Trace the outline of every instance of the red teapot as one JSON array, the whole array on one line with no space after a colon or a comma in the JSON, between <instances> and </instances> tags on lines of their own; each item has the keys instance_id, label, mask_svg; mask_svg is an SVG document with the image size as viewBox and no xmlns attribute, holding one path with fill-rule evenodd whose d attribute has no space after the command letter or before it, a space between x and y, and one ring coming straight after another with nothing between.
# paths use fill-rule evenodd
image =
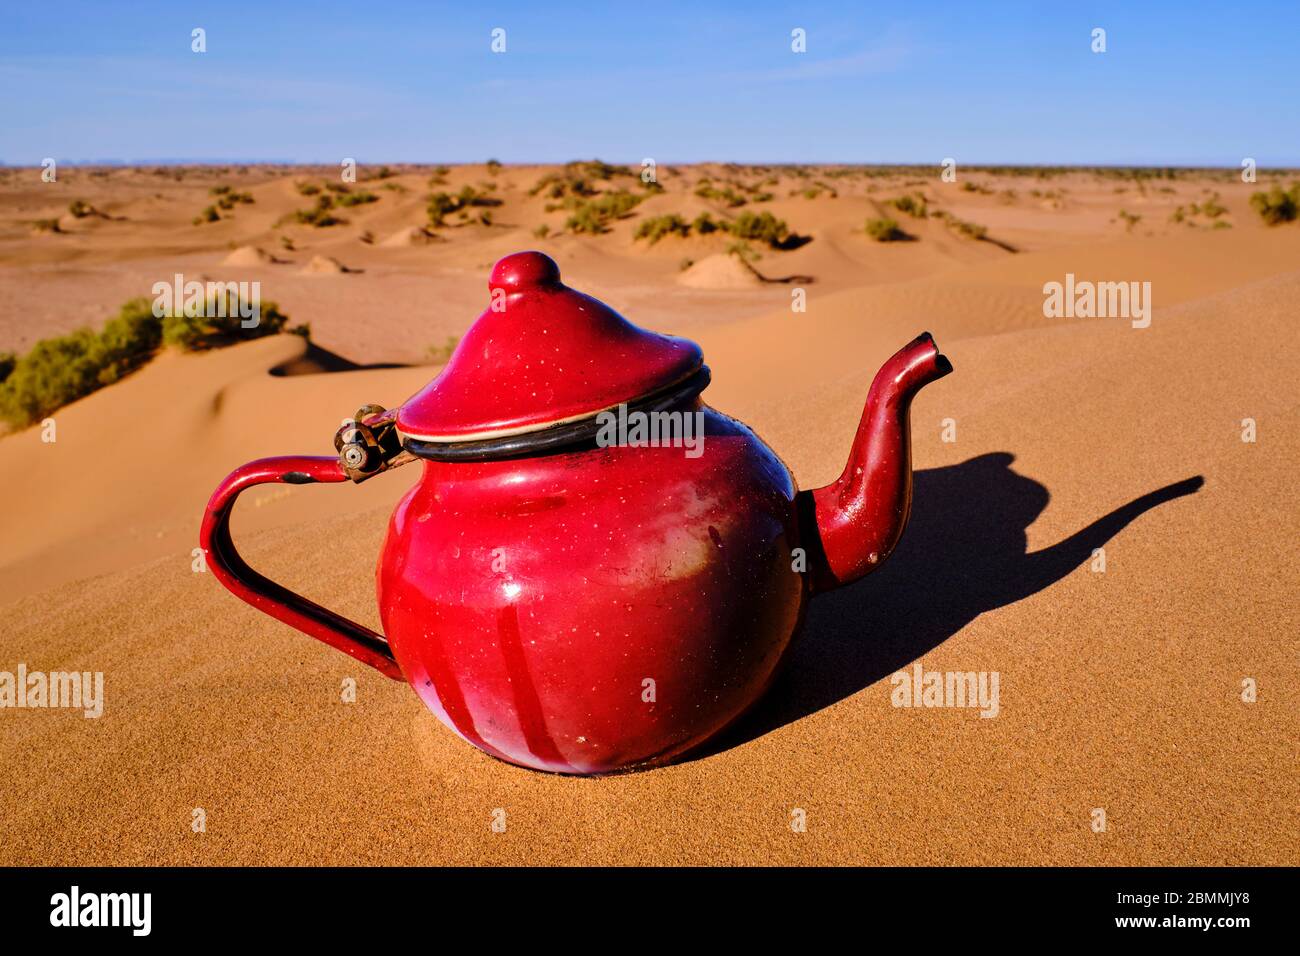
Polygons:
<instances>
[{"instance_id":1,"label":"red teapot","mask_svg":"<svg viewBox=\"0 0 1300 956\"><path fill-rule=\"evenodd\" d=\"M642 330L599 301L562 285L557 264L541 252L521 252L498 261L489 278L491 301L434 380L395 410L366 405L335 437L337 455L272 457L242 465L222 482L208 504L200 535L212 572L229 590L253 606L398 680L406 680L443 724L482 751L519 766L568 774L598 774L665 763L718 734L760 698L778 673L812 596L869 574L889 556L904 530L911 504L909 405L918 389L952 371L927 332L887 360L872 383L848 463L838 480L820 489L799 492L787 467L748 427L701 402L710 373L695 342ZM227 525L236 496L256 484L360 481L418 459L424 474L395 507L377 567L382 636L306 599L251 569L236 551Z\"/></svg>"}]
</instances>

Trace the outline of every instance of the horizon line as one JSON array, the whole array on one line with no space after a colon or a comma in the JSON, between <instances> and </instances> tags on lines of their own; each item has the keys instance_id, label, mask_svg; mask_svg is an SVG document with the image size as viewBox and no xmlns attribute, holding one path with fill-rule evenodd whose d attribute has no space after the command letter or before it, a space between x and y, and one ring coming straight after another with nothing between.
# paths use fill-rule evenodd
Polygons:
<instances>
[{"instance_id":1,"label":"horizon line","mask_svg":"<svg viewBox=\"0 0 1300 956\"><path fill-rule=\"evenodd\" d=\"M195 166L340 166L343 160L311 160L276 158L225 158L62 159L54 158L59 165L78 167ZM956 162L956 168L1091 169L1242 170L1243 165L1161 162L1031 162L1004 160ZM943 168L943 161L858 161L836 160L762 161L731 159L699 159L686 161L656 160L656 167L673 167L711 165L790 167L794 168L826 166L869 167ZM358 167L393 166L476 166L495 161L504 167L553 166L584 162L602 162L636 168L642 165L641 161L608 161L593 157L588 159L503 161L497 160L374 160L355 161ZM1279 171L1300 171L1300 164L1263 165L1256 163L1256 170ZM42 163L9 163L0 159L0 169L41 169Z\"/></svg>"}]
</instances>

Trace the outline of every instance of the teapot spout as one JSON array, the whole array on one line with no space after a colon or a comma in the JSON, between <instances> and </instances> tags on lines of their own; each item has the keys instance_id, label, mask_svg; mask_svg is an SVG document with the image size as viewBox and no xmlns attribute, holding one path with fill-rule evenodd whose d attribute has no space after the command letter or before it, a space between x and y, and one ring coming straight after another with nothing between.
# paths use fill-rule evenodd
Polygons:
<instances>
[{"instance_id":1,"label":"teapot spout","mask_svg":"<svg viewBox=\"0 0 1300 956\"><path fill-rule=\"evenodd\" d=\"M912 490L911 444L909 423L911 399L922 387L953 371L949 360L941 354L928 331L900 350L882 366L872 383L848 463L838 480L824 487L799 493L802 537L807 546L813 591L824 591L848 583L874 571L890 555L902 535L910 513Z\"/></svg>"}]
</instances>

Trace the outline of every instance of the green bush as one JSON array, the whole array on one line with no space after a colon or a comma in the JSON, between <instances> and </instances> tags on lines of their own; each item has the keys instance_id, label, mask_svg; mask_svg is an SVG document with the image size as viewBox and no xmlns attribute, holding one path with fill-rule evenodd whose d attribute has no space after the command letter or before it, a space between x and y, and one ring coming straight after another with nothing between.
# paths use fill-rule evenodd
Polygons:
<instances>
[{"instance_id":1,"label":"green bush","mask_svg":"<svg viewBox=\"0 0 1300 956\"><path fill-rule=\"evenodd\" d=\"M744 206L747 200L729 186L719 189L713 186L709 180L705 179L698 184L695 190L695 195L706 200L722 202L728 207Z\"/></svg>"},{"instance_id":2,"label":"green bush","mask_svg":"<svg viewBox=\"0 0 1300 956\"><path fill-rule=\"evenodd\" d=\"M709 212L702 212L692 222L691 227L698 235L706 235L718 231L722 228L719 223L713 220Z\"/></svg>"},{"instance_id":3,"label":"green bush","mask_svg":"<svg viewBox=\"0 0 1300 956\"><path fill-rule=\"evenodd\" d=\"M24 428L45 418L58 409L122 378L146 363L163 344L174 344L188 350L203 349L282 332L287 319L273 303L262 303L258 327L242 329L238 294L230 289L225 300L227 317L197 318L176 314L157 317L148 298L128 300L99 333L84 328L62 336L40 340L23 357L0 356L0 418L14 428Z\"/></svg>"},{"instance_id":4,"label":"green bush","mask_svg":"<svg viewBox=\"0 0 1300 956\"><path fill-rule=\"evenodd\" d=\"M11 373L0 386L0 417L14 429L23 428L42 420L55 410L101 387L98 377L99 369L90 356L98 337L87 328L66 335L39 341L27 354L17 360Z\"/></svg>"},{"instance_id":5,"label":"green bush","mask_svg":"<svg viewBox=\"0 0 1300 956\"><path fill-rule=\"evenodd\" d=\"M608 164L598 160L568 162L562 170L546 174L530 189L529 195L534 196L541 194L551 199L570 197L594 196L598 193L597 182L610 180L617 176L630 176L634 175L628 168Z\"/></svg>"},{"instance_id":6,"label":"green bush","mask_svg":"<svg viewBox=\"0 0 1300 956\"><path fill-rule=\"evenodd\" d=\"M440 227L445 225L445 217L452 213L461 213L460 218L465 219L469 216L465 210L474 206L498 206L502 204L501 200L489 196L467 185L455 197L446 192L438 192L430 195L427 210L429 222L432 227ZM491 217L489 215L486 220L490 222Z\"/></svg>"},{"instance_id":7,"label":"green bush","mask_svg":"<svg viewBox=\"0 0 1300 956\"><path fill-rule=\"evenodd\" d=\"M982 225L953 218L949 220L949 225L956 229L961 235L978 240L982 240L986 238L987 232L987 227Z\"/></svg>"},{"instance_id":8,"label":"green bush","mask_svg":"<svg viewBox=\"0 0 1300 956\"><path fill-rule=\"evenodd\" d=\"M1200 205L1200 213L1209 218L1216 219L1228 212L1227 208L1220 203L1218 194L1214 193Z\"/></svg>"},{"instance_id":9,"label":"green bush","mask_svg":"<svg viewBox=\"0 0 1300 956\"><path fill-rule=\"evenodd\" d=\"M373 193L366 190L362 190L355 192L349 192L339 195L336 201L338 205L347 207L377 202L379 197Z\"/></svg>"},{"instance_id":10,"label":"green bush","mask_svg":"<svg viewBox=\"0 0 1300 956\"><path fill-rule=\"evenodd\" d=\"M926 218L928 211L926 199L920 194L915 195L906 195L890 200L890 204L899 211L917 218Z\"/></svg>"},{"instance_id":11,"label":"green bush","mask_svg":"<svg viewBox=\"0 0 1300 956\"><path fill-rule=\"evenodd\" d=\"M129 300L120 308L119 314L105 325L93 354L100 369L98 377L100 385L107 385L125 376L148 360L158 348L162 339L163 321L153 314L151 302L143 297Z\"/></svg>"},{"instance_id":12,"label":"green bush","mask_svg":"<svg viewBox=\"0 0 1300 956\"><path fill-rule=\"evenodd\" d=\"M773 247L778 247L789 237L789 229L784 220L779 220L769 212L758 214L746 211L740 214L726 227L730 234L738 239L762 241Z\"/></svg>"},{"instance_id":13,"label":"green bush","mask_svg":"<svg viewBox=\"0 0 1300 956\"><path fill-rule=\"evenodd\" d=\"M868 236L878 242L900 241L907 238L907 234L901 229L896 221L890 218L873 218L867 220L865 224L865 231Z\"/></svg>"},{"instance_id":14,"label":"green bush","mask_svg":"<svg viewBox=\"0 0 1300 956\"><path fill-rule=\"evenodd\" d=\"M230 345L240 341L277 334L285 329L288 319L273 302L261 302L257 325L248 329L242 326L241 300L236 289L229 289L207 300L206 316L190 316L176 308L162 319L162 343L188 351L200 351Z\"/></svg>"},{"instance_id":15,"label":"green bush","mask_svg":"<svg viewBox=\"0 0 1300 956\"><path fill-rule=\"evenodd\" d=\"M430 225L437 227L443 226L445 217L459 208L454 197L444 191L432 194L429 198L427 209L428 218Z\"/></svg>"},{"instance_id":16,"label":"green bush","mask_svg":"<svg viewBox=\"0 0 1300 956\"><path fill-rule=\"evenodd\" d=\"M152 314L149 299L139 298L127 302L100 334L84 328L62 336L41 340L25 355L12 361L9 372L0 383L0 418L15 428L22 428L40 421L59 408L123 377L147 361L158 348L161 338L161 321Z\"/></svg>"},{"instance_id":17,"label":"green bush","mask_svg":"<svg viewBox=\"0 0 1300 956\"><path fill-rule=\"evenodd\" d=\"M333 214L334 198L328 193L322 193L318 196L316 205L308 209L295 211L292 215L293 220L301 224L309 225L319 228L345 223L347 221Z\"/></svg>"},{"instance_id":18,"label":"green bush","mask_svg":"<svg viewBox=\"0 0 1300 956\"><path fill-rule=\"evenodd\" d=\"M1266 224L1271 226L1295 220L1300 212L1300 183L1292 185L1290 191L1285 191L1279 186L1275 185L1267 192L1255 192L1250 199L1250 205L1259 214Z\"/></svg>"},{"instance_id":19,"label":"green bush","mask_svg":"<svg viewBox=\"0 0 1300 956\"><path fill-rule=\"evenodd\" d=\"M575 233L599 234L607 231L610 223L625 216L646 197L633 194L625 190L618 190L613 192L605 193L595 198L581 201L574 206L574 212L565 223L565 228Z\"/></svg>"},{"instance_id":20,"label":"green bush","mask_svg":"<svg viewBox=\"0 0 1300 956\"><path fill-rule=\"evenodd\" d=\"M222 210L232 210L238 203L251 204L255 202L254 198L250 193L234 191L230 186L223 185L211 188L210 194L217 197L216 206Z\"/></svg>"},{"instance_id":21,"label":"green bush","mask_svg":"<svg viewBox=\"0 0 1300 956\"><path fill-rule=\"evenodd\" d=\"M646 219L639 223L634 235L634 239L639 240L645 238L653 245L666 236L677 235L684 237L689 234L690 226L679 214L668 214Z\"/></svg>"}]
</instances>

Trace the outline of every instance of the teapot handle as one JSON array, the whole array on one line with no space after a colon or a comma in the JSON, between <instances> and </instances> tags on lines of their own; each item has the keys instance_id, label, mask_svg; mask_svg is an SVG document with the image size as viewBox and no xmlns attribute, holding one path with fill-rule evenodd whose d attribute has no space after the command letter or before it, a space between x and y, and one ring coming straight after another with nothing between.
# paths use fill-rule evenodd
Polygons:
<instances>
[{"instance_id":1,"label":"teapot handle","mask_svg":"<svg viewBox=\"0 0 1300 956\"><path fill-rule=\"evenodd\" d=\"M219 581L236 596L259 610L320 640L396 680L404 679L390 646L381 635L317 604L271 580L251 568L236 551L229 529L229 520L235 500L246 488L265 483L334 483L347 481L349 477L337 457L315 456L284 456L259 459L237 468L218 487L209 502L201 526L200 543L207 556L209 566Z\"/></svg>"}]
</instances>

